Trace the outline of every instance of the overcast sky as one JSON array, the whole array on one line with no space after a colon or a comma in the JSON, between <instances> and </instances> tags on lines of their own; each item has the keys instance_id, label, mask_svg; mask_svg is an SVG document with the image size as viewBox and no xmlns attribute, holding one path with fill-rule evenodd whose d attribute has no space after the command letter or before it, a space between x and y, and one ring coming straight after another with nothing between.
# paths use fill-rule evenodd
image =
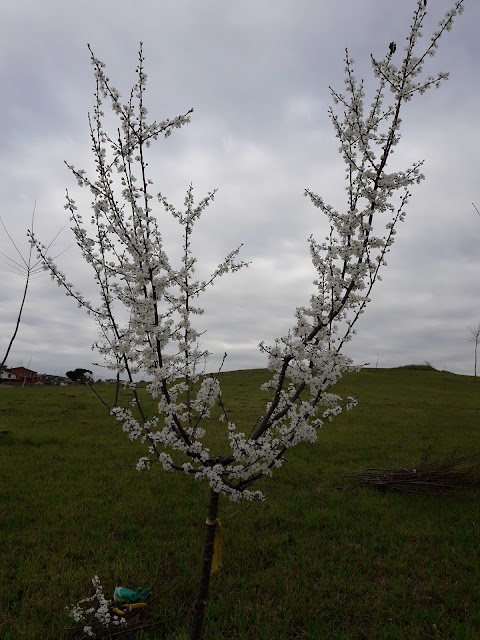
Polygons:
<instances>
[{"instance_id":1,"label":"overcast sky","mask_svg":"<svg viewBox=\"0 0 480 640\"><path fill-rule=\"evenodd\" d=\"M191 181L199 198L218 186L217 197L200 222L194 248L207 269L243 241L242 259L253 262L247 271L225 276L203 299L206 312L197 326L206 332L204 345L214 352L214 363L228 351L227 370L265 367L257 344L287 333L296 306L308 303L315 274L309 260L307 239L312 232L320 241L328 229L320 213L302 194L307 186L340 210L345 210L344 168L327 111L330 104L329 85L343 90L343 50L348 47L362 76L371 88L370 53L383 58L390 41L397 41L399 57L416 0L160 0L85 0L77 5L61 0L19 0L2 5L0 25L0 68L2 92L0 130L1 217L23 253L27 254L26 232L35 200L37 234L47 243L69 220L63 207L65 188L88 210L89 194L80 190L63 161L88 169L91 165L87 112L92 109L94 84L87 43L105 64L113 85L125 96L133 83L139 42L143 41L148 76L147 97L150 118L174 117L194 106L192 122L152 148L155 188L179 206ZM355 362L386 367L428 361L436 367L467 375L473 372L473 345L467 341L468 326L480 323L480 218L471 203L480 206L479 123L480 3L466 0L465 13L441 42L438 55L428 63L427 72L450 71L450 81L405 105L403 135L394 160L405 168L416 159L425 159L425 181L415 188L405 223L401 226L382 278L347 350ZM17 339L7 362L11 366L22 364L40 372L64 374L67 369L91 366L99 358L89 349L96 336L95 324L45 275L32 282ZM24 282L0 262L0 357L13 333ZM89 274L74 245L59 260L64 271L90 299L96 297ZM447 0L428 0L427 36L451 3ZM74 241L68 225L56 241L52 252L60 253ZM0 228L0 251L15 258L11 243ZM177 242L161 208L168 242Z\"/></svg>"}]
</instances>

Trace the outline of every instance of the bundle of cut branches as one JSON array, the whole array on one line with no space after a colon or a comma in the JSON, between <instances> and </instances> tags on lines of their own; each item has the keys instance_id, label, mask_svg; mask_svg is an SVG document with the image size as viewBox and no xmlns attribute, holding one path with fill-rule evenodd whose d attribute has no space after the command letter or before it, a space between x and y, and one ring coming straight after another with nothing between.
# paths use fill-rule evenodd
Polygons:
<instances>
[{"instance_id":1,"label":"bundle of cut branches","mask_svg":"<svg viewBox=\"0 0 480 640\"><path fill-rule=\"evenodd\" d=\"M83 640L87 637L93 637L99 640L132 640L140 636L143 631L151 631L153 628L160 629L167 623L177 619L186 617L184 612L177 615L169 616L162 614L157 614L155 605L159 599L159 595L151 597L148 601L148 607L142 608L126 609L124 616L125 622L122 626L111 626L105 629L101 623L97 620L93 611L90 612L87 618L83 620L81 624L77 626L67 628L64 636L65 640ZM115 609L111 609L111 614L115 613ZM89 633L84 630L88 628L91 629Z\"/></svg>"},{"instance_id":2,"label":"bundle of cut branches","mask_svg":"<svg viewBox=\"0 0 480 640\"><path fill-rule=\"evenodd\" d=\"M442 494L457 490L472 489L480 489L480 454L460 454L455 452L444 458L436 460L430 460L430 448L423 455L419 464L414 468L392 468L388 469L376 468L371 468L361 472L344 474L348 477L354 478L360 486L373 486L381 489L417 493Z\"/></svg>"},{"instance_id":3,"label":"bundle of cut branches","mask_svg":"<svg viewBox=\"0 0 480 640\"><path fill-rule=\"evenodd\" d=\"M163 624L184 616L173 616L169 617L155 616L151 616L144 617L143 621L135 620L135 617L129 617L127 624L123 627L117 627L116 630L108 629L104 629L99 625L95 623L91 625L93 636L99 640L126 640L139 637L139 633L150 628L155 627L160 628ZM80 626L67 628L65 636L72 640L84 640L87 636L85 632L85 624L78 625Z\"/></svg>"}]
</instances>

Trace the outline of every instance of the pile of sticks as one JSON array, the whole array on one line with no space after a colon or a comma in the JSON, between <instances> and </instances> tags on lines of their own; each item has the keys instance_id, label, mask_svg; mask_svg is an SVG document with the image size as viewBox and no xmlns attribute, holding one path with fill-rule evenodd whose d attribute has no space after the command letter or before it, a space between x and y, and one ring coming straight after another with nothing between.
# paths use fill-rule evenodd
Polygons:
<instances>
[{"instance_id":1,"label":"pile of sticks","mask_svg":"<svg viewBox=\"0 0 480 640\"><path fill-rule=\"evenodd\" d=\"M419 464L414 468L373 468L360 472L346 474L346 477L354 478L359 486L373 486L383 490L390 490L416 493L443 494L455 491L480 488L480 457L477 453L468 455L453 453L446 457L438 460L430 460L430 450L426 450Z\"/></svg>"}]
</instances>

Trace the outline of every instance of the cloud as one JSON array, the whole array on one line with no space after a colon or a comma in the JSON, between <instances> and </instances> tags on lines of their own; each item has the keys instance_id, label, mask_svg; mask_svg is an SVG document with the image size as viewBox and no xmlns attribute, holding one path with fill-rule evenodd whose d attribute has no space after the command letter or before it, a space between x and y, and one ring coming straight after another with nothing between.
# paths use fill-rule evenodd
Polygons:
<instances>
[{"instance_id":1,"label":"cloud","mask_svg":"<svg viewBox=\"0 0 480 640\"><path fill-rule=\"evenodd\" d=\"M252 263L247 271L225 277L205 296L205 315L198 319L216 364L228 351L227 369L258 367L266 364L256 345L287 333L296 306L308 302L314 276L305 242L312 232L320 241L327 231L324 219L302 194L307 186L340 210L345 207L344 170L328 115L329 84L342 91L345 45L357 61L358 74L367 77L366 88L371 89L369 54L381 56L393 39L401 50L413 3L371 0L318 3L297 0L228 2L213 0L198 3L191 0L144 1L135 9L124 0L86 1L74 15L70 4L53 0L46 5L23 0L6 6L0 41L0 71L4 94L0 124L0 181L3 219L24 253L27 249L25 234L33 206L37 201L37 232L47 242L69 221L63 206L67 186L82 211L89 211L90 194L79 189L62 161L93 171L86 113L92 109L94 85L86 42L106 64L113 84L126 96L133 80L139 40L143 40L149 79L147 96L150 115L163 119L195 107L191 123L154 147L148 160L156 188L179 206L191 181L198 199L217 186L216 198L199 223L194 242L201 273L208 274L232 248L243 242L242 257ZM404 167L424 157L426 181L414 190L405 224L401 226L384 275L348 349L358 362L374 362L381 351L381 367L426 359L461 373L471 373L471 353L466 338L467 326L480 318L478 277L480 221L470 202L479 202L477 152L474 141L478 125L479 88L475 82L479 49L477 33L480 7L470 4L431 62L431 73L449 69L451 77L443 87L405 105L402 140L393 157L393 167ZM88 348L96 336L95 325L45 277L32 283L20 332L9 362L13 365L31 360L33 369L55 372L89 364L97 358ZM0 290L0 353L8 341L21 293L21 280L4 268ZM73 246L61 258L62 268L88 297L96 297L90 276ZM173 222L160 211L166 247L178 255L178 236ZM440 0L430 10L425 33L451 3ZM54 244L58 253L74 242L67 228ZM7 238L0 234L0 250L10 255L13 250Z\"/></svg>"}]
</instances>

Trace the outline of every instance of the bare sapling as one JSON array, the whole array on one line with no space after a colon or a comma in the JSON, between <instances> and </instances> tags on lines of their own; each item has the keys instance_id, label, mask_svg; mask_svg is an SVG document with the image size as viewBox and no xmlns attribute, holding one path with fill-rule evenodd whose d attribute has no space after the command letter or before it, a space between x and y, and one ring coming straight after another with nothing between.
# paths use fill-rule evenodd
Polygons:
<instances>
[{"instance_id":1,"label":"bare sapling","mask_svg":"<svg viewBox=\"0 0 480 640\"><path fill-rule=\"evenodd\" d=\"M0 216L0 223L3 229L15 251L15 258L8 255L0 251L5 263L10 270L24 280L23 292L18 312L14 329L0 364L0 383L2 382L1 373L7 361L9 355L18 333L30 283L34 279L44 274L43 267L43 261L40 257L37 261L33 259L33 252L34 248L30 242L28 253L26 256L21 252L17 244L11 235L2 218ZM35 202L31 220L31 230L33 234L36 206ZM47 251L51 248L61 231L55 235L55 236L47 247ZM55 259L62 255L58 254Z\"/></svg>"},{"instance_id":2,"label":"bare sapling","mask_svg":"<svg viewBox=\"0 0 480 640\"><path fill-rule=\"evenodd\" d=\"M90 303L68 280L33 233L32 241L51 276L96 320L100 337L95 346L111 368L125 379L133 395L133 403L111 407L111 412L130 439L145 443L145 453L136 464L139 471L159 463L165 470L182 472L209 485L204 547L197 596L192 608L191 640L201 638L207 600L221 494L231 500L264 499L264 495L251 486L283 465L289 448L304 441L314 443L323 424L356 404L355 397L343 398L330 390L346 371L354 368L352 360L343 353L369 300L405 212L413 186L424 179L421 160L402 170L389 171L390 156L400 142L401 112L411 99L446 80L449 74L424 75L424 66L437 51L439 41L463 9L463 0L456 0L422 48L422 34L426 13L424 0L417 1L404 47L386 43L386 55L381 59L370 56L376 88L367 104L363 82L356 79L353 59L346 49L344 94L331 88L333 104L329 114L346 168L347 203L338 210L308 188L304 193L328 220L329 231L323 241L310 236L308 246L316 275L309 300L295 311L295 322L286 335L259 346L272 377L263 387L270 395L262 416L253 424L234 424L222 398L219 373L205 374L208 353L202 346L200 297L225 274L245 268L248 264L238 258L241 246L234 247L212 272L197 277L198 263L192 252L192 234L199 219L215 198L215 189L196 202L192 185L188 187L182 209L175 207L162 192L155 195L161 211L154 214L155 197L147 160L150 144L189 123L192 109L173 119L149 122L145 99L146 79L143 50L140 45L136 81L125 102L106 76L104 64L90 51L96 81L95 106L89 121L97 174L91 178L85 171L68 164L79 185L90 190L93 199L90 224L85 223L69 191L65 199L74 235L97 285L100 301ZM180 226L182 255L176 265L163 244L161 213L172 216ZM225 452L214 456L206 442L207 429L213 427L224 436ZM138 395L136 382L141 374L147 380L146 391L155 401L155 412L148 410ZM108 100L120 123L110 134L104 127L103 102Z\"/></svg>"},{"instance_id":3,"label":"bare sapling","mask_svg":"<svg viewBox=\"0 0 480 640\"><path fill-rule=\"evenodd\" d=\"M480 322L477 326L469 327L469 334L467 339L474 344L474 377L476 382L477 376L477 356L478 346L480 342Z\"/></svg>"}]
</instances>

